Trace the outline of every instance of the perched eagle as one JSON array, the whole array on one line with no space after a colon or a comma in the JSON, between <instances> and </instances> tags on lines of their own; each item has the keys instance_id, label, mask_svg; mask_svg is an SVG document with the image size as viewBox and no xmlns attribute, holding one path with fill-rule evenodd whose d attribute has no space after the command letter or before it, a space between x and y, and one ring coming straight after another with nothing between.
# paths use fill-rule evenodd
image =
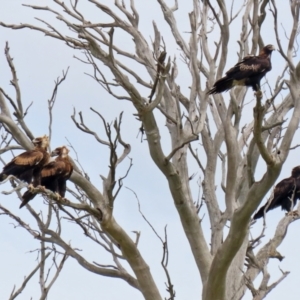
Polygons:
<instances>
[{"instance_id":1,"label":"perched eagle","mask_svg":"<svg viewBox=\"0 0 300 300\"><path fill-rule=\"evenodd\" d=\"M0 182L6 179L10 174L30 184L33 180L33 185L36 186L40 184L40 175L42 168L49 160L50 156L47 150L49 143L48 137L46 136L35 138L32 142L35 149L28 151L24 152L12 159L8 164L4 166L2 173L0 173Z\"/></svg>"},{"instance_id":2,"label":"perched eagle","mask_svg":"<svg viewBox=\"0 0 300 300\"><path fill-rule=\"evenodd\" d=\"M57 156L55 160L50 162L44 166L41 172L41 185L50 190L54 192L59 194L61 197L65 197L66 187L66 182L70 177L73 171L73 167L69 159L68 155L69 151L67 147L64 146L56 148L53 152L52 150L51 156ZM21 208L27 204L31 200L35 197L36 194L30 191L30 189L26 191L22 197L23 200L19 208Z\"/></svg>"},{"instance_id":3,"label":"perched eagle","mask_svg":"<svg viewBox=\"0 0 300 300\"><path fill-rule=\"evenodd\" d=\"M257 213L254 215L253 219L257 219L263 217L264 211L268 212L268 211L280 206L289 213L295 205L298 199L300 199L300 166L296 166L298 167L293 168L292 172L291 177L284 179L278 183L275 187L274 192L274 196L270 203L267 203L259 209Z\"/></svg>"},{"instance_id":4,"label":"perched eagle","mask_svg":"<svg viewBox=\"0 0 300 300\"><path fill-rule=\"evenodd\" d=\"M272 45L266 45L261 51L258 56L253 56L251 55L244 57L242 61L238 63L232 68L226 72L226 76L216 81L211 90L209 90L207 94L214 94L223 92L229 90L235 86L250 86L256 92L260 90L260 81L272 67L271 62L271 56L272 52L276 48Z\"/></svg>"}]
</instances>

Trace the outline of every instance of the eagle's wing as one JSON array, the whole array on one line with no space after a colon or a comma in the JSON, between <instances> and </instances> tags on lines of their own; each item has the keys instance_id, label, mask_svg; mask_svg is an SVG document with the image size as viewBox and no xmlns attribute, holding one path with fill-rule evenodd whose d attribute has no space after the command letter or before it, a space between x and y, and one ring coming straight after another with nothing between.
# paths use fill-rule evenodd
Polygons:
<instances>
[{"instance_id":1,"label":"eagle's wing","mask_svg":"<svg viewBox=\"0 0 300 300\"><path fill-rule=\"evenodd\" d=\"M70 177L73 171L73 167L67 156L64 160L65 164L65 166L64 171L62 175L58 180L58 193L59 193L61 197L65 197L66 187L67 189L66 183L67 181Z\"/></svg>"},{"instance_id":2,"label":"eagle's wing","mask_svg":"<svg viewBox=\"0 0 300 300\"><path fill-rule=\"evenodd\" d=\"M38 151L27 151L29 152L25 152L17 156L13 159L11 163L13 163L16 165L29 166L33 166L38 164L43 159L44 155L42 152Z\"/></svg>"},{"instance_id":3,"label":"eagle's wing","mask_svg":"<svg viewBox=\"0 0 300 300\"><path fill-rule=\"evenodd\" d=\"M275 187L274 192L274 197L272 201L271 202L269 209L272 209L281 206L283 210L284 209L288 211L293 207L292 200L291 198L293 194L295 187L295 179L291 177L284 179L278 183Z\"/></svg>"},{"instance_id":4,"label":"eagle's wing","mask_svg":"<svg viewBox=\"0 0 300 300\"><path fill-rule=\"evenodd\" d=\"M35 177L34 169L40 165L38 164L42 164L45 157L44 153L39 151L33 150L32 151L28 151L20 154L13 159L6 165L5 165L1 174L0 175L0 181L1 181L8 177L6 176L13 175L22 180L28 182L26 183L30 183L33 177Z\"/></svg>"},{"instance_id":5,"label":"eagle's wing","mask_svg":"<svg viewBox=\"0 0 300 300\"><path fill-rule=\"evenodd\" d=\"M58 192L61 197L65 197L66 189L67 188L66 183L68 178L67 177L63 177L59 179L58 180Z\"/></svg>"},{"instance_id":6,"label":"eagle's wing","mask_svg":"<svg viewBox=\"0 0 300 300\"><path fill-rule=\"evenodd\" d=\"M73 167L69 160L65 163L65 173L64 175L68 180L72 174L73 170Z\"/></svg>"},{"instance_id":7,"label":"eagle's wing","mask_svg":"<svg viewBox=\"0 0 300 300\"><path fill-rule=\"evenodd\" d=\"M44 167L42 171L42 184L44 184L46 188L47 188L55 192L57 192L63 197L65 196L66 188L66 182L70 177L72 173L73 169L73 168L70 162L59 158L54 161L50 163L45 166Z\"/></svg>"},{"instance_id":8,"label":"eagle's wing","mask_svg":"<svg viewBox=\"0 0 300 300\"><path fill-rule=\"evenodd\" d=\"M270 202L268 201L265 205L261 207L253 217L255 219L257 219L263 217L265 210L266 212L280 206L287 211L290 211L293 206L291 197L293 193L295 187L295 183L294 178L290 177L285 179L284 179L277 184L274 189L274 195ZM296 199L297 195L295 195Z\"/></svg>"},{"instance_id":9,"label":"eagle's wing","mask_svg":"<svg viewBox=\"0 0 300 300\"><path fill-rule=\"evenodd\" d=\"M41 179L41 185L48 189L49 189L54 192L57 192L57 181L55 177L57 174L59 167L56 161L52 161L44 166L42 170L40 175ZM28 189L23 195L22 198L23 200L20 206L21 209L24 206L37 195Z\"/></svg>"},{"instance_id":10,"label":"eagle's wing","mask_svg":"<svg viewBox=\"0 0 300 300\"><path fill-rule=\"evenodd\" d=\"M235 80L240 80L251 77L256 76L259 74L263 74L270 70L271 66L270 61L267 59L261 57L255 56L246 56L242 61L238 63L226 73L227 77L231 78Z\"/></svg>"},{"instance_id":11,"label":"eagle's wing","mask_svg":"<svg viewBox=\"0 0 300 300\"><path fill-rule=\"evenodd\" d=\"M64 172L65 167L65 163L62 161L57 161L57 160L49 163L44 166L41 173L42 178L54 176L59 175Z\"/></svg>"}]
</instances>

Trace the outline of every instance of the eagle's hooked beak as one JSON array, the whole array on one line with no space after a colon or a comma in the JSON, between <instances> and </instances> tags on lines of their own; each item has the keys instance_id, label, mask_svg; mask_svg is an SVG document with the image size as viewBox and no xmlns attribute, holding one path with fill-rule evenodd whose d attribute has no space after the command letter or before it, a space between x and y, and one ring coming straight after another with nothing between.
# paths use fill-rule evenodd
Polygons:
<instances>
[{"instance_id":1,"label":"eagle's hooked beak","mask_svg":"<svg viewBox=\"0 0 300 300\"><path fill-rule=\"evenodd\" d=\"M33 144L35 145L41 142L39 138L34 138L32 141Z\"/></svg>"},{"instance_id":2,"label":"eagle's hooked beak","mask_svg":"<svg viewBox=\"0 0 300 300\"><path fill-rule=\"evenodd\" d=\"M51 157L57 156L60 154L55 150L54 149L51 153Z\"/></svg>"}]
</instances>

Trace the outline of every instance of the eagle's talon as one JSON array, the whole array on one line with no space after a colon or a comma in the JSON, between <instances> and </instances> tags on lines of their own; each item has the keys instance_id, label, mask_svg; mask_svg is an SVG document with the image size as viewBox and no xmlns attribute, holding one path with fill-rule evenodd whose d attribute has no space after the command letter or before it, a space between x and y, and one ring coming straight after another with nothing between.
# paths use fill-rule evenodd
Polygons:
<instances>
[{"instance_id":1,"label":"eagle's talon","mask_svg":"<svg viewBox=\"0 0 300 300\"><path fill-rule=\"evenodd\" d=\"M33 184L31 182L30 185L29 183L27 187L28 189L29 190L33 190L34 188Z\"/></svg>"},{"instance_id":2,"label":"eagle's talon","mask_svg":"<svg viewBox=\"0 0 300 300\"><path fill-rule=\"evenodd\" d=\"M261 99L262 95L262 92L259 88L259 90L254 93L254 94L256 97L260 97Z\"/></svg>"},{"instance_id":3,"label":"eagle's talon","mask_svg":"<svg viewBox=\"0 0 300 300\"><path fill-rule=\"evenodd\" d=\"M297 210L293 211L290 211L285 215L293 217L294 218L295 217L299 217L299 214Z\"/></svg>"},{"instance_id":4,"label":"eagle's talon","mask_svg":"<svg viewBox=\"0 0 300 300\"><path fill-rule=\"evenodd\" d=\"M62 198L58 192L56 192L54 193L57 199L61 199Z\"/></svg>"}]
</instances>

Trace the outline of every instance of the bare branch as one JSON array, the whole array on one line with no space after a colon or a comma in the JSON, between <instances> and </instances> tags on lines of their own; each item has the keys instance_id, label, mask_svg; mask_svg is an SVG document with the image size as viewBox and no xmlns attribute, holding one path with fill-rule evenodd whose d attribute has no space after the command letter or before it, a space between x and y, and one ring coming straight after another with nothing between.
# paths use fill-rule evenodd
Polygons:
<instances>
[{"instance_id":1,"label":"bare branch","mask_svg":"<svg viewBox=\"0 0 300 300\"><path fill-rule=\"evenodd\" d=\"M51 142L52 132L53 113L53 109L56 99L59 86L66 78L68 73L69 67L68 67L66 71L63 71L63 75L61 79L59 77L55 82L55 86L52 93L51 99L48 100L49 122L49 139Z\"/></svg>"},{"instance_id":2,"label":"bare branch","mask_svg":"<svg viewBox=\"0 0 300 300\"><path fill-rule=\"evenodd\" d=\"M50 256L51 252L48 252L45 256L42 261L39 262L39 263L27 277L25 277L23 282L21 286L18 290L15 291L15 286L9 298L9 300L11 300L15 299L22 293L25 288L27 284L30 280L40 268L41 264L45 262L49 256Z\"/></svg>"}]
</instances>

